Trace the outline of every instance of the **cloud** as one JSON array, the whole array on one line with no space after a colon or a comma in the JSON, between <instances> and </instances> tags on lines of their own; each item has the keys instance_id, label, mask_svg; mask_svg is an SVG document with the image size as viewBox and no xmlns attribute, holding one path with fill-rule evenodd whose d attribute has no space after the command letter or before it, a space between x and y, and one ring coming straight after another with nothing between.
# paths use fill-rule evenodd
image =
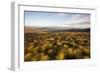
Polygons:
<instances>
[{"instance_id":1,"label":"cloud","mask_svg":"<svg viewBox=\"0 0 100 73\"><path fill-rule=\"evenodd\" d=\"M88 25L86 26L90 26L90 15L88 14L73 14L73 16L71 16L69 22L67 19L64 25L73 26L77 27L74 25L79 25L80 27L83 26L81 27Z\"/></svg>"},{"instance_id":2,"label":"cloud","mask_svg":"<svg viewBox=\"0 0 100 73\"><path fill-rule=\"evenodd\" d=\"M56 13L60 16L65 16L65 13Z\"/></svg>"},{"instance_id":3,"label":"cloud","mask_svg":"<svg viewBox=\"0 0 100 73\"><path fill-rule=\"evenodd\" d=\"M66 27L70 28L68 27L72 28L70 27L75 28L89 28L90 26L90 14L80 13L63 13L59 12L55 13L51 12L53 13L43 12L34 12L36 13L32 12L30 13L29 11L28 15L26 12L25 21L25 26L33 26L42 27L57 26L62 27Z\"/></svg>"}]
</instances>

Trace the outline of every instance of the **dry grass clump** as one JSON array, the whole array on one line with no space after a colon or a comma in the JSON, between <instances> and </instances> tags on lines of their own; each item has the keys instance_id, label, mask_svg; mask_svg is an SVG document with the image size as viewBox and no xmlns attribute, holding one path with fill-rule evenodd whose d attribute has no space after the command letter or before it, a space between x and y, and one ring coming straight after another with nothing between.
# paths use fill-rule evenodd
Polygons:
<instances>
[{"instance_id":1,"label":"dry grass clump","mask_svg":"<svg viewBox=\"0 0 100 73\"><path fill-rule=\"evenodd\" d=\"M59 60L74 59L86 59L90 58L90 36L89 32L49 32L41 33L37 33L33 32L35 33L25 33L24 53L24 61L39 61L54 60Z\"/></svg>"}]
</instances>

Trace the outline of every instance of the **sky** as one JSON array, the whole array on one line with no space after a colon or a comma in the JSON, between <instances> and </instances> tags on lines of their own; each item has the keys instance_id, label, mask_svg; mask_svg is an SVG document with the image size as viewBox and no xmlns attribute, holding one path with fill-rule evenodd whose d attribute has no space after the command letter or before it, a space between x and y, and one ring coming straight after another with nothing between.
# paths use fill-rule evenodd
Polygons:
<instances>
[{"instance_id":1,"label":"sky","mask_svg":"<svg viewBox=\"0 0 100 73\"><path fill-rule=\"evenodd\" d=\"M24 19L25 25L26 26L41 27L61 27L76 28L90 28L90 14L80 13L70 13L64 12L66 13L62 12L50 12L36 11L24 11L24 15L25 21Z\"/></svg>"}]
</instances>

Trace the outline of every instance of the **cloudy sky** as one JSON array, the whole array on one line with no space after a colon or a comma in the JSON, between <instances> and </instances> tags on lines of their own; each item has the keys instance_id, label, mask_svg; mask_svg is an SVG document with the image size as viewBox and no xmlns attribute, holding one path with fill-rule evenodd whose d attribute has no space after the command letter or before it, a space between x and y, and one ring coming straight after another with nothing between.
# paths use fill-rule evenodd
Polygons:
<instances>
[{"instance_id":1,"label":"cloudy sky","mask_svg":"<svg viewBox=\"0 0 100 73\"><path fill-rule=\"evenodd\" d=\"M25 26L29 26L40 27L54 27L52 26L57 27L61 27L76 28L90 28L90 14L78 13L68 13L54 12L46 12L32 11L24 11L25 21Z\"/></svg>"}]
</instances>

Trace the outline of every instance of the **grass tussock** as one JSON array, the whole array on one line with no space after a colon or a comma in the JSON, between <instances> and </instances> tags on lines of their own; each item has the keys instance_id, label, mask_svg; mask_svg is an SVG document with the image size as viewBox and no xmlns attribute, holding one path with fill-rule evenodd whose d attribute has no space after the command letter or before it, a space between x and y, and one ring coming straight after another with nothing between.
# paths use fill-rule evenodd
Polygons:
<instances>
[{"instance_id":1,"label":"grass tussock","mask_svg":"<svg viewBox=\"0 0 100 73\"><path fill-rule=\"evenodd\" d=\"M40 32L36 33L35 32L33 33L25 33L24 36L25 34L24 45L24 59L25 63L27 61L39 61L54 60L60 60L75 59L86 59L90 58L90 33L88 32L50 32L38 33Z\"/></svg>"}]
</instances>

